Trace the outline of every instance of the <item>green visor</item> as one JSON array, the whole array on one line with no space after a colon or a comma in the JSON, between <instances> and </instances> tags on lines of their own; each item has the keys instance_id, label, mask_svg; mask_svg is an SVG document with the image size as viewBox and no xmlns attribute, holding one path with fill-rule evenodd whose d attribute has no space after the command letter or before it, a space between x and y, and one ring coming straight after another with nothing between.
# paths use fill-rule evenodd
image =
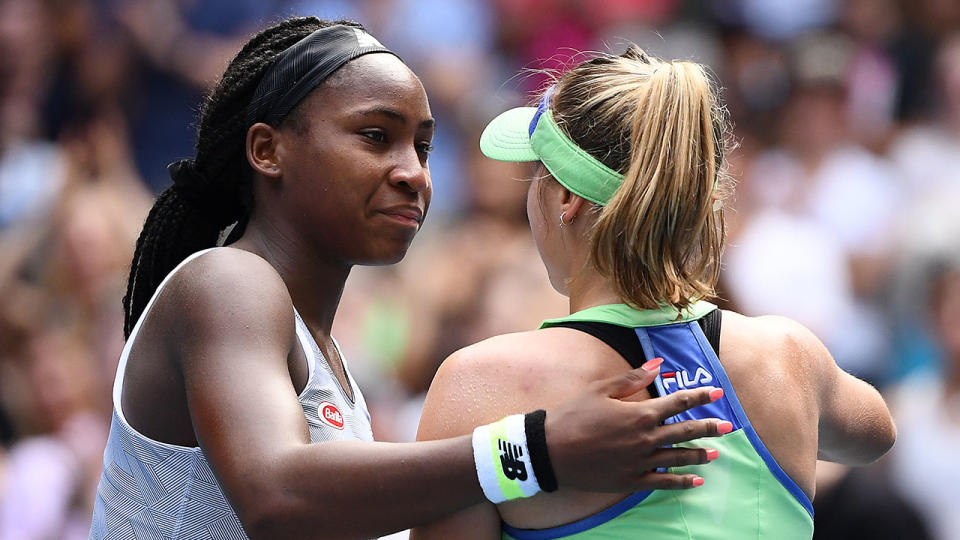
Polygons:
<instances>
[{"instance_id":1,"label":"green visor","mask_svg":"<svg viewBox=\"0 0 960 540\"><path fill-rule=\"evenodd\" d=\"M549 92L541 102L539 107L520 107L503 112L487 125L480 138L480 149L486 156L496 160L510 162L541 161L554 178L570 191L596 204L604 205L608 202L622 182L623 176L608 167L579 147L562 132L553 119L552 111L548 109Z\"/></svg>"}]
</instances>

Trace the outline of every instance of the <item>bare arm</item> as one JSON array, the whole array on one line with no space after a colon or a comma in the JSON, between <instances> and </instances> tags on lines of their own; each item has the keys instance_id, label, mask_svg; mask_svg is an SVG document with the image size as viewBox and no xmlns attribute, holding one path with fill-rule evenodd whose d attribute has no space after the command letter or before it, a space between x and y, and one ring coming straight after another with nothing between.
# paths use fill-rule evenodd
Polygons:
<instances>
[{"instance_id":1,"label":"bare arm","mask_svg":"<svg viewBox=\"0 0 960 540\"><path fill-rule=\"evenodd\" d=\"M818 458L848 465L863 465L877 460L893 446L896 436L896 429L889 411L880 393L869 384L842 370L819 339L806 328L792 321L781 319L787 326L789 346L797 357L806 360L813 368L810 372L814 379L814 388L818 388L818 400L820 408Z\"/></svg>"},{"instance_id":2,"label":"bare arm","mask_svg":"<svg viewBox=\"0 0 960 540\"><path fill-rule=\"evenodd\" d=\"M896 439L896 428L885 402L878 391L868 383L845 372L834 364L834 380L822 397L819 430L819 449L818 458L850 465L865 465L882 457L893 445Z\"/></svg>"},{"instance_id":3,"label":"bare arm","mask_svg":"<svg viewBox=\"0 0 960 540\"><path fill-rule=\"evenodd\" d=\"M348 537L375 536L431 520L484 499L473 469L472 447L468 436L423 444L336 442L310 444L308 428L288 370L288 355L297 344L291 300L281 279L266 262L250 254L214 252L198 259L198 266L181 272L186 283L170 282L170 293L180 295L175 302L183 307L170 338L170 347L181 369L194 431L226 495L251 538Z\"/></svg>"},{"instance_id":4,"label":"bare arm","mask_svg":"<svg viewBox=\"0 0 960 540\"><path fill-rule=\"evenodd\" d=\"M333 442L309 445L309 432L287 367L287 358L296 341L291 301L280 278L266 262L250 254L213 252L195 261L208 263L180 272L168 287L182 309L172 326L169 347L181 370L194 430L216 476L251 538L346 537L374 536L432 521L484 500L475 472L470 437L466 435L428 442L404 443ZM666 410L678 411L709 401L707 390L658 400L661 409L633 408L639 404L617 400L644 387L651 378L633 373L593 385L573 400L548 412L546 431L548 445L560 484L598 491L626 491L637 487L643 468L651 468L641 451L665 442L649 438L649 429L635 429L653 422ZM714 424L703 423L682 431L684 441L717 431ZM691 478L665 476L657 481L675 487L691 483Z\"/></svg>"}]
</instances>

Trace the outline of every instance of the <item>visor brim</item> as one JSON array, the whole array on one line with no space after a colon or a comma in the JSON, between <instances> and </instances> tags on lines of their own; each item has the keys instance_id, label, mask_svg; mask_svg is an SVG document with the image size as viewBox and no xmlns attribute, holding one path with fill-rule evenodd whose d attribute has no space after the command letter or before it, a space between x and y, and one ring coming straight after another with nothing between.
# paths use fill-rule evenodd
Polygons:
<instances>
[{"instance_id":1,"label":"visor brim","mask_svg":"<svg viewBox=\"0 0 960 540\"><path fill-rule=\"evenodd\" d=\"M488 123L480 138L480 147L483 154L495 160L510 162L521 162L536 161L540 159L531 146L529 128L531 122L537 111L536 107L519 107L505 111Z\"/></svg>"}]
</instances>

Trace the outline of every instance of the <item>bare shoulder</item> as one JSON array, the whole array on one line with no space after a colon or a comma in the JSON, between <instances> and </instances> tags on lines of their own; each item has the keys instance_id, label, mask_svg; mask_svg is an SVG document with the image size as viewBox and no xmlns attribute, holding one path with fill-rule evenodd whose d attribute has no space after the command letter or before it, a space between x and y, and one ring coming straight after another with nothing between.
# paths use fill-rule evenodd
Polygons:
<instances>
[{"instance_id":1,"label":"bare shoulder","mask_svg":"<svg viewBox=\"0 0 960 540\"><path fill-rule=\"evenodd\" d=\"M424 408L418 438L429 439L466 434L477 426L497 420L505 416L540 408L549 408L581 389L583 385L606 375L603 366L589 361L572 361L579 357L588 357L594 338L580 332L564 328L549 328L541 330L499 335L458 350L443 362L431 385Z\"/></svg>"},{"instance_id":2,"label":"bare shoulder","mask_svg":"<svg viewBox=\"0 0 960 540\"><path fill-rule=\"evenodd\" d=\"M539 330L498 335L463 348L450 355L440 368L463 373L468 372L480 376L494 370L516 374L531 374L551 365L551 360L557 352L566 350L575 345L582 333L564 328L550 328Z\"/></svg>"},{"instance_id":3,"label":"bare shoulder","mask_svg":"<svg viewBox=\"0 0 960 540\"><path fill-rule=\"evenodd\" d=\"M215 336L221 341L242 332L274 335L283 340L295 330L292 314L292 301L282 278L267 261L255 254L235 248L217 248L190 261L171 277L157 301L158 316L162 318L170 336L179 343L186 344L196 341L208 342L210 337Z\"/></svg>"},{"instance_id":4,"label":"bare shoulder","mask_svg":"<svg viewBox=\"0 0 960 540\"><path fill-rule=\"evenodd\" d=\"M278 295L289 301L289 294L279 274L265 259L253 253L244 250L226 247L211 250L186 263L171 279L168 287L175 291L180 290L189 294L202 294L207 291L214 295L233 296L239 294L238 300L242 300L251 295Z\"/></svg>"},{"instance_id":5,"label":"bare shoulder","mask_svg":"<svg viewBox=\"0 0 960 540\"><path fill-rule=\"evenodd\" d=\"M784 363L804 371L808 368L821 369L834 366L832 357L819 338L810 330L798 322L783 316L768 316L749 317L730 311L724 311L721 342L724 350L736 351L742 353L736 356L743 356L768 364L775 359L779 359Z\"/></svg>"},{"instance_id":6,"label":"bare shoulder","mask_svg":"<svg viewBox=\"0 0 960 540\"><path fill-rule=\"evenodd\" d=\"M813 494L813 463L815 458L853 465L870 463L884 454L895 442L896 430L882 396L869 384L842 370L824 345L808 328L785 317L745 317L725 311L721 340L721 355L726 369L730 360L740 377L752 391L741 397L749 416L751 409L759 421L754 423L761 437L784 468L808 493ZM817 441L804 456L795 457L798 447L808 441ZM760 365L772 367L773 377L755 368ZM775 399L764 393L763 388L778 388ZM783 425L792 425L789 434L784 435ZM758 381L763 384L760 390L749 385ZM746 369L745 359L753 364L754 369ZM805 428L804 417L810 425Z\"/></svg>"}]
</instances>

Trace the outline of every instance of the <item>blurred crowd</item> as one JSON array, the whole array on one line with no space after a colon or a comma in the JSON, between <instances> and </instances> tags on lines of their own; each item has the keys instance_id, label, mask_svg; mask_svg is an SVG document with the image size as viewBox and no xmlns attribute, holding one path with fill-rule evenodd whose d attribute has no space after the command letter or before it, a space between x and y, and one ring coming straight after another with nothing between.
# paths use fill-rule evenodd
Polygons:
<instances>
[{"instance_id":1,"label":"blurred crowd","mask_svg":"<svg viewBox=\"0 0 960 540\"><path fill-rule=\"evenodd\" d=\"M154 195L169 185L165 164L191 154L199 102L240 44L259 28L292 14L356 19L403 58L425 82L438 128L430 164L436 192L430 216L404 262L392 267L355 269L333 330L370 404L378 440L412 440L424 394L441 360L458 348L498 333L532 329L541 319L566 313L566 300L551 289L527 230L524 202L529 166L486 160L476 144L484 123L504 108L527 102L552 71L579 61L587 51L622 52L628 40L663 58L696 60L709 66L723 90L740 147L728 158L738 193L727 205L728 245L720 289L722 306L749 314L785 314L814 329L844 368L880 386L898 419L899 439L893 453L878 464L859 471L824 466L817 501L817 538L960 538L960 515L952 507L960 492L960 261L960 1L945 0L0 0L0 340L0 539L86 538L110 415L112 382L123 341L121 300L135 240Z\"/></svg>"}]
</instances>

